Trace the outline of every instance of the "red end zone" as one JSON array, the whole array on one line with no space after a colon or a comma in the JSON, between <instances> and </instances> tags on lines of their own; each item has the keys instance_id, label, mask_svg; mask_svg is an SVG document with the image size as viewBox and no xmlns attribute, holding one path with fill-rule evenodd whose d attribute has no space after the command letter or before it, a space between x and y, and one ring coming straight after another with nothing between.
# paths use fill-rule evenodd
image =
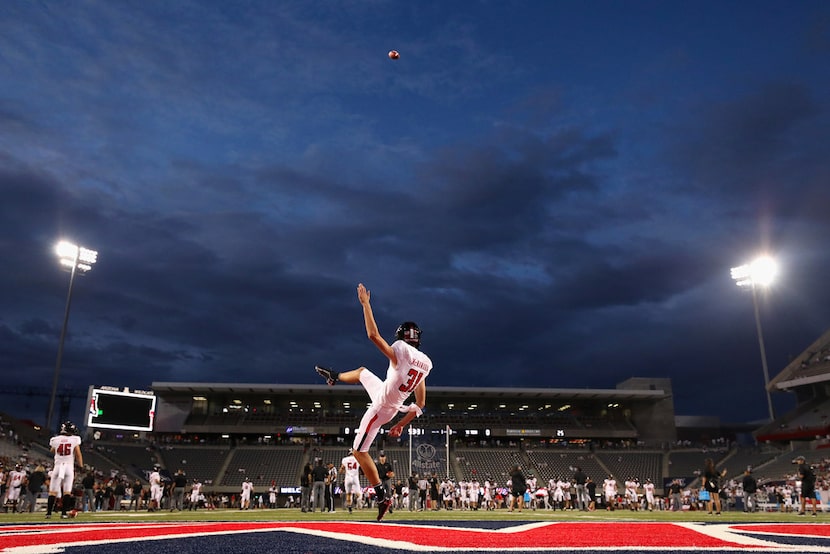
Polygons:
<instances>
[{"instance_id":1,"label":"red end zone","mask_svg":"<svg viewBox=\"0 0 830 554\"><path fill-rule=\"evenodd\" d=\"M734 551L797 552L830 552L830 524L727 524L623 522L555 522L520 524L498 529L477 529L472 521L468 527L442 527L439 522L428 525L322 522L212 522L208 523L168 523L54 524L0 526L0 553L24 548L27 553L56 551L62 548L152 540L170 541L159 549L176 551L175 540L191 537L214 537L219 547L223 537L244 533L288 533L301 536L307 552L314 551L313 541L342 541L344 545L356 543L399 550L510 551L516 552L610 550L669 552L680 550L717 552ZM794 543L793 536L801 540Z\"/></svg>"},{"instance_id":2,"label":"red end zone","mask_svg":"<svg viewBox=\"0 0 830 554\"><path fill-rule=\"evenodd\" d=\"M767 533L776 535L785 534L804 536L825 537L830 537L830 525L824 524L759 524L755 525L735 525L731 527L737 531L744 531L752 533Z\"/></svg>"}]
</instances>

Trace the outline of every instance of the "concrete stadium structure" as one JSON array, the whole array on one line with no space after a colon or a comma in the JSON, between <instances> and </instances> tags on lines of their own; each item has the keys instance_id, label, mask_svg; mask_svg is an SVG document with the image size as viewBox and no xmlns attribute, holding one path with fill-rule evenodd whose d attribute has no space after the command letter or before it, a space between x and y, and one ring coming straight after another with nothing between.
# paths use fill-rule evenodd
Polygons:
<instances>
[{"instance_id":1,"label":"concrete stadium structure","mask_svg":"<svg viewBox=\"0 0 830 554\"><path fill-rule=\"evenodd\" d=\"M449 426L462 436L495 439L533 438L542 441L638 441L651 444L668 443L676 440L675 417L670 379L631 378L612 389L487 388L430 386L426 414L413 424L416 428L439 429ZM348 386L154 382L151 389L158 397L154 431L156 435L181 434L254 440L266 436L270 438L321 436L348 438L365 410L368 398L361 387Z\"/></svg>"}]
</instances>

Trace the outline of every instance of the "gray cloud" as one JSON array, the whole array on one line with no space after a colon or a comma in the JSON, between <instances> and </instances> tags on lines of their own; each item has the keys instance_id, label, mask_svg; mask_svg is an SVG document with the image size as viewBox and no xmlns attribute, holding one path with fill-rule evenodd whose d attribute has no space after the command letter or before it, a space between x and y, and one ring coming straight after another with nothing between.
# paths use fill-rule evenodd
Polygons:
<instances>
[{"instance_id":1,"label":"gray cloud","mask_svg":"<svg viewBox=\"0 0 830 554\"><path fill-rule=\"evenodd\" d=\"M829 267L823 236L828 191L827 108L820 81L769 72L700 93L688 89L700 54L693 44L659 44L658 54L595 51L582 54L563 27L546 49L501 48L486 28L505 22L500 5L452 14L419 4L381 10L361 2L338 9L301 2L251 4L236 11L199 3L151 6L91 2L47 14L39 4L15 5L10 18L0 21L0 80L16 85L0 88L0 253L5 263L0 310L0 357L7 368L47 386L51 380L68 282L51 253L54 240L64 236L101 252L95 269L76 283L64 363L67 382L145 387L154 380L317 382L312 365L385 367L385 361L365 338L354 286L362 280L372 291L379 324L387 337L403 319L416 319L424 329L424 347L436 361L435 385L610 387L631 375L672 375L683 413L696 410L695 395L712 376L719 378L721 400L743 384L758 385L757 348L750 304L729 279L728 268L763 245L778 250L790 274L766 302L771 367L781 367L827 325L822 276ZM550 36L548 26L520 9L522 45ZM645 67L623 84L619 67ZM743 407L724 403L711 411L735 415ZM384 58L392 43L403 52L398 63Z\"/></svg>"}]
</instances>

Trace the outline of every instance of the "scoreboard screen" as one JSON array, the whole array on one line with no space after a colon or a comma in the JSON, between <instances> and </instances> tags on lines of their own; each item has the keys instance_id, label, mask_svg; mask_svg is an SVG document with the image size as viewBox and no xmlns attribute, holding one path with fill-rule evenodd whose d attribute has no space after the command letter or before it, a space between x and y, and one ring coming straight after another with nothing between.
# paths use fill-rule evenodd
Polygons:
<instances>
[{"instance_id":1,"label":"scoreboard screen","mask_svg":"<svg viewBox=\"0 0 830 554\"><path fill-rule=\"evenodd\" d=\"M155 414L156 396L150 393L124 392L116 390L112 390L93 388L91 391L87 421L87 426L108 429L114 429L140 431L152 431Z\"/></svg>"}]
</instances>

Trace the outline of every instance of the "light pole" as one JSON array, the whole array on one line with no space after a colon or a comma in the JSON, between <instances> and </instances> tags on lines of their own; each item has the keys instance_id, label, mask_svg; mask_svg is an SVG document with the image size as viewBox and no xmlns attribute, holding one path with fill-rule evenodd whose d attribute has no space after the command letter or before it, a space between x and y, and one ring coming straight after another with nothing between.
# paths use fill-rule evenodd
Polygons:
<instances>
[{"instance_id":1,"label":"light pole","mask_svg":"<svg viewBox=\"0 0 830 554\"><path fill-rule=\"evenodd\" d=\"M761 357L765 388L770 420L774 421L775 415L769 387L769 375L757 296L757 286L768 287L776 277L778 269L775 261L766 255L758 258L749 264L745 264L731 269L731 276L739 287L750 287L752 295L755 319Z\"/></svg>"},{"instance_id":2,"label":"light pole","mask_svg":"<svg viewBox=\"0 0 830 554\"><path fill-rule=\"evenodd\" d=\"M85 273L92 269L92 265L97 261L97 252L62 240L55 246L55 251L59 258L60 265L70 269L70 278L64 316L53 378L53 382L46 423L46 429L51 431L53 413L65 338L69 316L74 280L76 272Z\"/></svg>"}]
</instances>

